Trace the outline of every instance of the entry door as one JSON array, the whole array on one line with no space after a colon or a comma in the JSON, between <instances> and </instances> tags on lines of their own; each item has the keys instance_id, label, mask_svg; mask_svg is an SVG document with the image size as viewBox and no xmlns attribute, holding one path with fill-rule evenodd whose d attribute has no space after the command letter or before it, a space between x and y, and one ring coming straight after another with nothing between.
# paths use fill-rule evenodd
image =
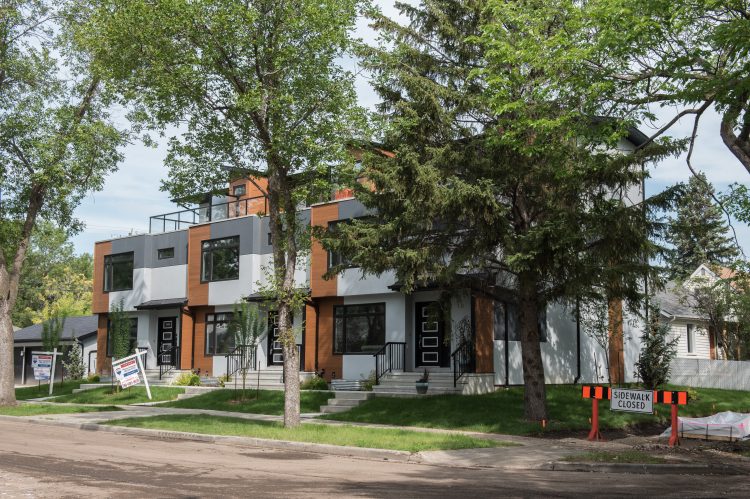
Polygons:
<instances>
[{"instance_id":1,"label":"entry door","mask_svg":"<svg viewBox=\"0 0 750 499\"><path fill-rule=\"evenodd\" d=\"M279 365L283 364L283 348L278 336L279 332L278 321L278 311L268 311L268 346L267 350L268 354L268 358L267 365Z\"/></svg>"},{"instance_id":2,"label":"entry door","mask_svg":"<svg viewBox=\"0 0 750 499\"><path fill-rule=\"evenodd\" d=\"M168 365L175 366L177 360L173 350L177 347L176 317L162 317L158 319L157 365Z\"/></svg>"},{"instance_id":3,"label":"entry door","mask_svg":"<svg viewBox=\"0 0 750 499\"><path fill-rule=\"evenodd\" d=\"M415 303L415 367L450 367L450 344L444 341L444 323L436 302Z\"/></svg>"}]
</instances>

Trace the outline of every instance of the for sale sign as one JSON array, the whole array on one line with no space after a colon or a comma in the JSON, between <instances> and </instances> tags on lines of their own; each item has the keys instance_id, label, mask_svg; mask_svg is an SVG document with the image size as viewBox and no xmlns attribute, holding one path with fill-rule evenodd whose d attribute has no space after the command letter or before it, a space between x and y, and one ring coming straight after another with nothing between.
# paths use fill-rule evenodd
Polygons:
<instances>
[{"instance_id":1,"label":"for sale sign","mask_svg":"<svg viewBox=\"0 0 750 499\"><path fill-rule=\"evenodd\" d=\"M115 376L123 389L140 383L139 369L136 357L131 357L117 364L113 364L113 368Z\"/></svg>"},{"instance_id":2,"label":"for sale sign","mask_svg":"<svg viewBox=\"0 0 750 499\"><path fill-rule=\"evenodd\" d=\"M34 378L39 381L50 381L52 365L54 356L51 354L33 354L31 366L34 374Z\"/></svg>"},{"instance_id":3,"label":"for sale sign","mask_svg":"<svg viewBox=\"0 0 750 499\"><path fill-rule=\"evenodd\" d=\"M643 413L653 414L654 392L646 390L618 389L613 388L611 391L611 402L610 407L612 411L617 411Z\"/></svg>"}]
</instances>

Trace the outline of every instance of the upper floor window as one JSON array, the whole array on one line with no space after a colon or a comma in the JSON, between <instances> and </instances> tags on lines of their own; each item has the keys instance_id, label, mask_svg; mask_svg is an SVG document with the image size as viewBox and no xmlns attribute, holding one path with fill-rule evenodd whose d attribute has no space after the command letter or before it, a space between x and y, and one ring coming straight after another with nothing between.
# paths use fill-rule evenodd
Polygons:
<instances>
[{"instance_id":1,"label":"upper floor window","mask_svg":"<svg viewBox=\"0 0 750 499\"><path fill-rule=\"evenodd\" d=\"M168 248L164 248L158 249L158 259L161 260L174 258L175 252L175 251L174 247L170 247Z\"/></svg>"},{"instance_id":2,"label":"upper floor window","mask_svg":"<svg viewBox=\"0 0 750 499\"><path fill-rule=\"evenodd\" d=\"M235 348L235 340L234 335L229 332L229 324L232 319L232 313L219 313L215 314L206 314L206 346L205 351L206 355L213 355L226 354Z\"/></svg>"},{"instance_id":3,"label":"upper floor window","mask_svg":"<svg viewBox=\"0 0 750 499\"><path fill-rule=\"evenodd\" d=\"M201 280L203 282L239 279L239 236L230 237L206 241L202 242Z\"/></svg>"},{"instance_id":4,"label":"upper floor window","mask_svg":"<svg viewBox=\"0 0 750 499\"><path fill-rule=\"evenodd\" d=\"M340 252L334 251L328 251L328 269L341 265L345 267L353 267L351 260L348 256ZM345 223L348 221L335 221L329 223L328 228L328 232L335 232L337 226L341 223Z\"/></svg>"},{"instance_id":5,"label":"upper floor window","mask_svg":"<svg viewBox=\"0 0 750 499\"><path fill-rule=\"evenodd\" d=\"M104 258L104 292L115 291L129 290L133 289L134 252L107 255Z\"/></svg>"},{"instance_id":6,"label":"upper floor window","mask_svg":"<svg viewBox=\"0 0 750 499\"><path fill-rule=\"evenodd\" d=\"M238 185L233 187L233 195L239 197L244 196L246 193L246 186L244 185Z\"/></svg>"},{"instance_id":7,"label":"upper floor window","mask_svg":"<svg viewBox=\"0 0 750 499\"><path fill-rule=\"evenodd\" d=\"M695 347L695 328L694 324L687 324L686 328L687 330L687 353L691 354L694 353Z\"/></svg>"}]
</instances>

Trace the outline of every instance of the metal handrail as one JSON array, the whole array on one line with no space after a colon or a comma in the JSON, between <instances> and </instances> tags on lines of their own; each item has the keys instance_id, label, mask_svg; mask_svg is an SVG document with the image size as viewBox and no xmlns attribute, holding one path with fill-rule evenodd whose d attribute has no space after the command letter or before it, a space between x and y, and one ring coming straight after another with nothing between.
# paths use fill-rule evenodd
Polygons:
<instances>
[{"instance_id":1,"label":"metal handrail","mask_svg":"<svg viewBox=\"0 0 750 499\"><path fill-rule=\"evenodd\" d=\"M227 363L226 374L228 376L232 376L242 369L249 370L257 370L256 359L256 347L252 345L238 345L231 351L225 355Z\"/></svg>"},{"instance_id":2,"label":"metal handrail","mask_svg":"<svg viewBox=\"0 0 750 499\"><path fill-rule=\"evenodd\" d=\"M149 220L149 233L178 230L201 223L240 217L256 213L260 211L268 212L268 201L266 196L256 196L247 198L214 204L210 204L173 212L151 216ZM263 210L250 209L250 203L255 203L263 199Z\"/></svg>"},{"instance_id":3,"label":"metal handrail","mask_svg":"<svg viewBox=\"0 0 750 499\"><path fill-rule=\"evenodd\" d=\"M145 351L146 353L147 354L142 357L142 361L144 369L146 369L147 363L148 352L149 348L147 347L136 347L135 352L135 353L139 353Z\"/></svg>"},{"instance_id":4,"label":"metal handrail","mask_svg":"<svg viewBox=\"0 0 750 499\"><path fill-rule=\"evenodd\" d=\"M179 366L180 352L180 347L176 346L169 350L161 352L158 355L159 371L160 369L159 379L161 380L163 376L174 370Z\"/></svg>"},{"instance_id":5,"label":"metal handrail","mask_svg":"<svg viewBox=\"0 0 750 499\"><path fill-rule=\"evenodd\" d=\"M457 387L457 382L463 375L475 371L475 360L473 347L471 342L464 338L459 345L451 354L454 378L454 387Z\"/></svg>"},{"instance_id":6,"label":"metal handrail","mask_svg":"<svg viewBox=\"0 0 750 499\"><path fill-rule=\"evenodd\" d=\"M380 350L373 355L375 360L375 384L379 384L380 379L387 373L397 370L405 370L406 354L406 342L387 342Z\"/></svg>"}]
</instances>

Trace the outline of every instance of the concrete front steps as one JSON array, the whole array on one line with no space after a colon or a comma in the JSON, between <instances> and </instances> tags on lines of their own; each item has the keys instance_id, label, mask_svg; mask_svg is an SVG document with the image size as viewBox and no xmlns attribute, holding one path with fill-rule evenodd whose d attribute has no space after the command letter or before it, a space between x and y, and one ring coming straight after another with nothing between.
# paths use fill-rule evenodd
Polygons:
<instances>
[{"instance_id":1,"label":"concrete front steps","mask_svg":"<svg viewBox=\"0 0 750 499\"><path fill-rule=\"evenodd\" d=\"M284 390L283 376L283 367L273 365L258 370L248 371L245 381L246 388L254 388L258 387L265 390ZM224 383L226 388L234 388L236 384L239 389L242 385L243 381L241 373L238 372ZM303 379L312 373L301 372L301 378Z\"/></svg>"},{"instance_id":2,"label":"concrete front steps","mask_svg":"<svg viewBox=\"0 0 750 499\"><path fill-rule=\"evenodd\" d=\"M417 396L415 384L417 380L422 379L424 370L413 372L404 372L388 373L381 378L379 384L373 387L373 393L384 395L391 394L410 394ZM429 375L429 384L427 395L446 394L459 394L463 393L463 384L459 383L454 387L453 373L451 369L428 369Z\"/></svg>"},{"instance_id":3,"label":"concrete front steps","mask_svg":"<svg viewBox=\"0 0 750 499\"><path fill-rule=\"evenodd\" d=\"M375 396L374 392L356 391L335 391L335 397L328 400L327 405L321 407L320 412L324 414L329 414L347 411L357 406L364 401Z\"/></svg>"}]
</instances>

